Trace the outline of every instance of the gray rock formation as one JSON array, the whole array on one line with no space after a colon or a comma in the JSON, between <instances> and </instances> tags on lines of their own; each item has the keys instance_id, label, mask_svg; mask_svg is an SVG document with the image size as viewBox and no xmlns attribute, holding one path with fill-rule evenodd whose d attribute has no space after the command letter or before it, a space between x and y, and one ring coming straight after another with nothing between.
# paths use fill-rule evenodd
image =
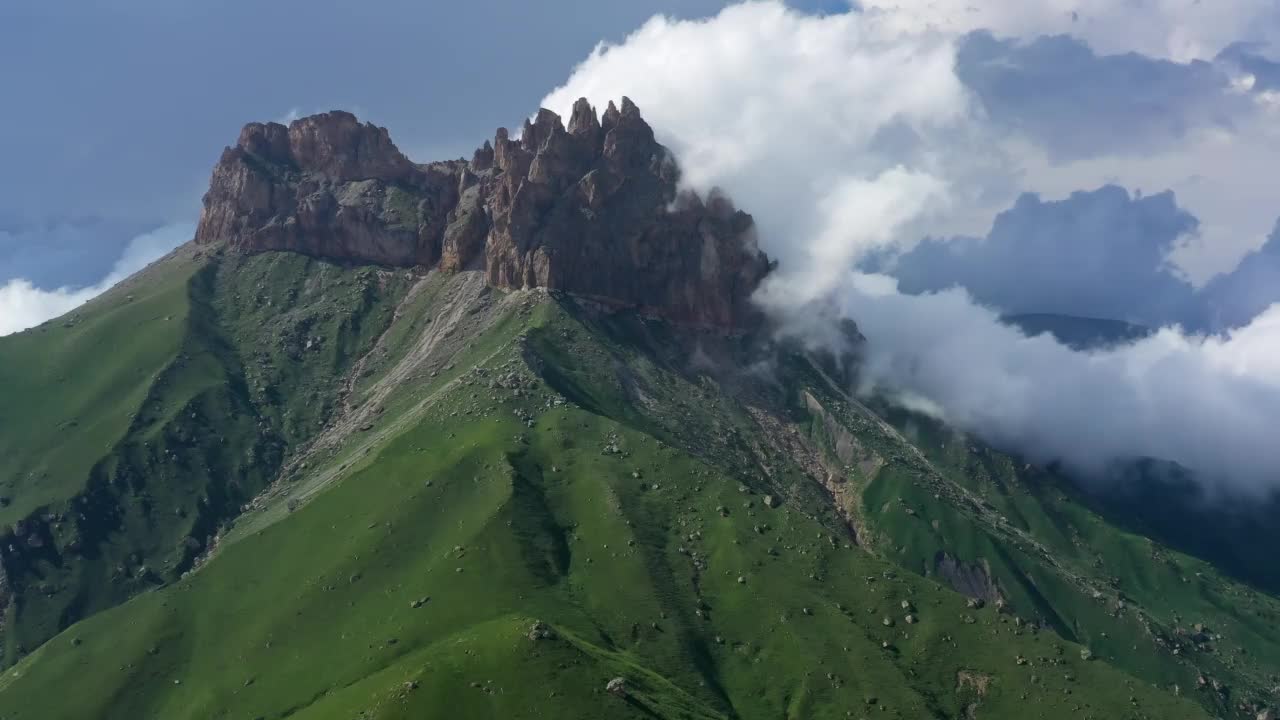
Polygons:
<instances>
[{"instance_id":1,"label":"gray rock formation","mask_svg":"<svg viewBox=\"0 0 1280 720\"><path fill-rule=\"evenodd\" d=\"M716 192L705 198L678 189L679 167L627 97L618 108L611 102L601 118L584 98L575 103L567 129L552 111L543 109L526 122L517 140L502 128L467 160L414 165L395 147L385 129L361 122L347 112L331 112L300 119L289 125L252 123L244 128L236 145L225 150L213 173L196 236L197 244L222 244L242 252L286 250L347 262L482 270L492 286L507 288L547 287L697 327L740 328L756 317L748 299L770 267L757 247L752 219Z\"/></svg>"}]
</instances>

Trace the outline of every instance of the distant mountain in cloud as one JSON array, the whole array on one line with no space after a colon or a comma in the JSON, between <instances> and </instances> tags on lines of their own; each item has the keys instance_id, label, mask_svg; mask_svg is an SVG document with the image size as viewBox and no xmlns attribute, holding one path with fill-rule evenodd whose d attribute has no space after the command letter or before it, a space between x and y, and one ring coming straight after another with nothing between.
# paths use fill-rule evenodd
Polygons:
<instances>
[{"instance_id":1,"label":"distant mountain in cloud","mask_svg":"<svg viewBox=\"0 0 1280 720\"><path fill-rule=\"evenodd\" d=\"M927 238L904 253L880 252L866 259L864 269L891 274L898 279L902 291L917 294L961 286L981 303L1013 315L1043 314L1106 319L1153 328L1175 324L1197 332L1216 332L1245 325L1274 302L1280 302L1280 229L1273 233L1262 248L1247 255L1234 271L1215 277L1202 288L1193 287L1171 265L1168 258L1182 240L1198 231L1198 220L1179 205L1170 191L1144 197L1113 185L1074 194L1059 201L1045 201L1035 194L1024 194L1012 207L998 216L985 237Z\"/></svg>"},{"instance_id":2,"label":"distant mountain in cloud","mask_svg":"<svg viewBox=\"0 0 1280 720\"><path fill-rule=\"evenodd\" d=\"M867 269L888 272L899 279L902 291L915 294L959 286L968 290L979 302L1013 314L1042 313L1123 320L1153 327L1186 318L1195 289L1168 270L1166 258L1180 238L1196 230L1198 220L1178 206L1171 192L1139 197L1117 186L1108 186L1092 191L1075 193L1061 201L1045 201L1035 194L1023 194L1010 209L999 214L986 237L929 238L894 258L881 254L868 261Z\"/></svg>"}]
</instances>

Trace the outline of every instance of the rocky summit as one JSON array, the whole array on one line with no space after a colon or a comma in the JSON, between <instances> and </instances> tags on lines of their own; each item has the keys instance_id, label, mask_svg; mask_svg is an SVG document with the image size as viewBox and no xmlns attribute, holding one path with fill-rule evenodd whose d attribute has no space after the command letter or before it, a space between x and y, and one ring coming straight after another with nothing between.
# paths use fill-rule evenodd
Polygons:
<instances>
[{"instance_id":1,"label":"rocky summit","mask_svg":"<svg viewBox=\"0 0 1280 720\"><path fill-rule=\"evenodd\" d=\"M740 328L754 316L748 298L770 268L766 256L758 250L752 218L716 192L705 198L679 187L679 168L672 154L658 142L636 105L624 97L619 108L611 102L601 117L585 98L576 102L567 129L558 114L542 108L514 139L505 127L466 160L414 164L403 155L383 129L340 110L299 119L289 125L254 123L245 126L235 146L226 148L213 173L196 236L197 244L220 244L245 252L288 250L326 259L398 267L437 267L449 271L481 269L491 286L514 289L545 287L697 327Z\"/></svg>"}]
</instances>

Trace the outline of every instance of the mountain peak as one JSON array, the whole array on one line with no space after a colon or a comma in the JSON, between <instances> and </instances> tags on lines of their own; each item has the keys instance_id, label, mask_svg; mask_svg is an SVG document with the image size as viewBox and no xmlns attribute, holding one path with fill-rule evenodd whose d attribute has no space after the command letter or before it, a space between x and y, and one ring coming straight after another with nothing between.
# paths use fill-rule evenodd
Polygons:
<instances>
[{"instance_id":1,"label":"mountain peak","mask_svg":"<svg viewBox=\"0 0 1280 720\"><path fill-rule=\"evenodd\" d=\"M275 122L263 123L253 122L243 126L235 147L252 154L275 162L292 162L292 157L287 126Z\"/></svg>"},{"instance_id":2,"label":"mountain peak","mask_svg":"<svg viewBox=\"0 0 1280 720\"><path fill-rule=\"evenodd\" d=\"M242 130L235 147L269 163L295 166L303 171L321 174L339 181L370 179L401 179L411 172L412 164L391 141L387 129L368 123L362 123L351 113L344 111L331 111L294 120L287 127L278 123L249 123Z\"/></svg>"},{"instance_id":3,"label":"mountain peak","mask_svg":"<svg viewBox=\"0 0 1280 720\"><path fill-rule=\"evenodd\" d=\"M521 138L521 144L527 150L536 152L544 142L555 136L566 132L559 115L545 108L540 108L532 121L526 119Z\"/></svg>"},{"instance_id":4,"label":"mountain peak","mask_svg":"<svg viewBox=\"0 0 1280 720\"><path fill-rule=\"evenodd\" d=\"M387 129L368 123L360 123L353 114L343 111L333 111L294 120L289 126L288 135L293 158L301 168L326 175L340 181L371 179L405 179L411 172L414 166L398 149L391 140Z\"/></svg>"},{"instance_id":5,"label":"mountain peak","mask_svg":"<svg viewBox=\"0 0 1280 720\"><path fill-rule=\"evenodd\" d=\"M568 128L569 134L594 136L600 133L601 126L595 110L586 98L579 98L573 105L572 113Z\"/></svg>"},{"instance_id":6,"label":"mountain peak","mask_svg":"<svg viewBox=\"0 0 1280 720\"><path fill-rule=\"evenodd\" d=\"M386 130L340 110L301 118L288 125L252 122L244 127L235 146L226 149L214 172L195 239L201 244L222 244L242 252L285 250L341 261L440 268L447 271L480 270L494 287L556 289L687 324L724 328L739 327L755 316L748 299L768 270L768 260L756 247L752 218L718 198L707 202L678 188L679 167L630 99L623 97L620 109L611 102L601 119L585 97L575 102L567 130L558 114L544 108L525 121L518 140L502 127L466 161L413 164L398 150Z\"/></svg>"}]
</instances>

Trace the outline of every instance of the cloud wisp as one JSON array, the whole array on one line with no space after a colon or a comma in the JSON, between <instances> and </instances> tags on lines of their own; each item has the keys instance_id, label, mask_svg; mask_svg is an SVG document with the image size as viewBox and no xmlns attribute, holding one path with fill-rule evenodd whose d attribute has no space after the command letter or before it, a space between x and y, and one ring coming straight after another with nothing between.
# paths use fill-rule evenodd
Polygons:
<instances>
[{"instance_id":1,"label":"cloud wisp","mask_svg":"<svg viewBox=\"0 0 1280 720\"><path fill-rule=\"evenodd\" d=\"M1025 105L1026 88L1013 93L998 74L965 77L961 55L970 26L950 30L877 11L808 16L774 1L735 5L702 22L654 18L619 45L600 45L543 104L563 113L578 95L601 104L624 93L632 97L681 159L687 184L699 190L722 187L757 218L762 246L782 263L757 300L796 332L813 332L804 319L816 302L838 306L868 336L863 390L890 393L960 428L1043 461L1058 460L1088 471L1131 457L1154 456L1183 463L1217 485L1239 491L1280 488L1280 454L1267 430L1280 419L1280 309L1271 308L1227 336L1204 339L1169 327L1131 346L1079 353L1045 336L1029 338L1000 322L1000 313L961 290L904 294L890 277L854 271L858 263L873 255L909 251L922 238L985 233L994 215L1027 191L1102 186L1097 178L1129 178L1135 163L1113 135L1081 133L1065 147L1050 147L1054 135L1027 126L1052 120L1042 107ZM1204 66L1128 59L1126 67L1156 72L1166 85L1191 89L1168 99L1187 120L1157 138L1145 138L1138 171L1172 178L1171 185L1213 166L1186 148L1211 135L1239 150L1260 141L1247 133L1263 111L1253 100L1211 103L1222 76ZM1154 233L1125 250L1131 264L1161 263L1219 218L1214 200L1255 181L1222 172L1227 188L1193 197L1207 202L1188 208L1172 195L1138 199L1117 188L1076 202L1102 208L1093 220L1104 231L1150 226ZM1077 232L1049 232L1027 244L1027 253L1057 253L1055 262L1100 252L1097 263L1111 259L1104 245L1069 246ZM1112 120L1110 104L1083 93L1074 110L1099 129ZM1019 53L1018 47L985 36L986 51L1028 64L1058 52ZM1082 278L1075 292L1085 298L1118 278ZM1073 44L1078 65L1103 72L1099 57ZM1017 242L1033 228L1010 221L1008 242ZM1039 200L1041 207L1013 208L1031 218L1052 216ZM1032 71L1019 76L1053 87L1054 77ZM1166 42L1167 57L1201 57L1201 51L1183 53ZM1140 292L1109 301L1133 304L1145 299ZM1116 133L1140 134L1141 127L1117 127ZM1058 272L1092 272L1084 264Z\"/></svg>"},{"instance_id":2,"label":"cloud wisp","mask_svg":"<svg viewBox=\"0 0 1280 720\"><path fill-rule=\"evenodd\" d=\"M195 228L192 223L176 223L136 236L128 243L108 274L93 285L78 288L66 287L51 289L42 289L26 279L12 279L0 287L0 336L15 333L71 311L153 262L193 236Z\"/></svg>"}]
</instances>

